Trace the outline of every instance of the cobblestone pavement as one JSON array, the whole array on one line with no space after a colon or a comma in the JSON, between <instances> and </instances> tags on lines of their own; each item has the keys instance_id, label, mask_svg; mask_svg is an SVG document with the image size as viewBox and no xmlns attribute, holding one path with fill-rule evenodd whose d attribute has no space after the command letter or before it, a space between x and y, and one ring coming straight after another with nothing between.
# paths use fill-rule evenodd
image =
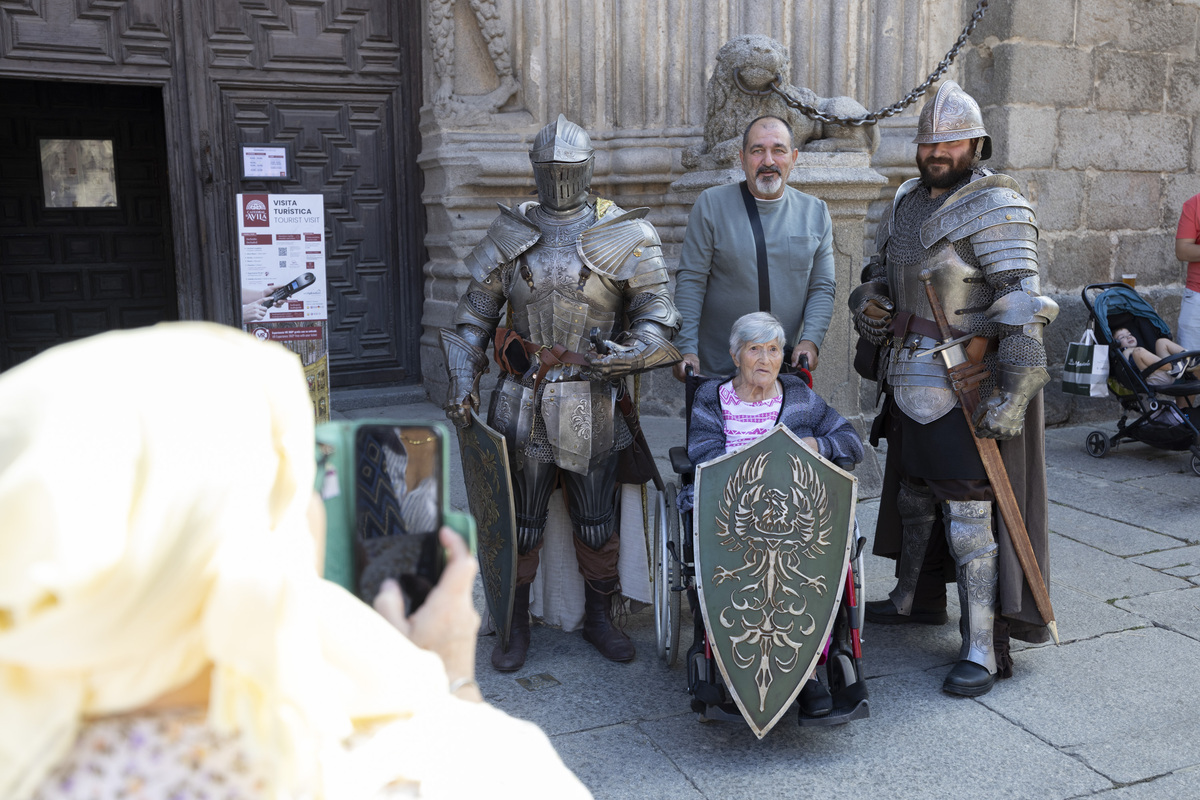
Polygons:
<instances>
[{"instance_id":1,"label":"cobblestone pavement","mask_svg":"<svg viewBox=\"0 0 1200 800\"><path fill-rule=\"evenodd\" d=\"M748 798L752 797L1001 798L1140 800L1200 797L1200 477L1190 470L1190 454L1158 451L1139 444L1124 444L1101 460L1087 456L1082 444L1088 430L1116 428L1110 423L1047 430L1051 537L1051 592L1063 644L1030 646L1014 643L1015 675L978 699L950 698L939 687L958 654L957 607L951 607L951 622L943 626L866 626L863 644L871 707L871 718L835 728L800 728L787 719L759 742L744 723L701 724L690 710L682 661L669 670L655 655L654 626L649 609L630 616L627 628L638 646L638 658L627 666L606 662L576 633L535 625L529 660L516 674L496 674L489 665L492 637L481 638L477 676L489 703L543 726L564 760L600 798ZM644 428L661 463L668 447L684 440L682 420L648 417ZM866 599L883 599L892 585L892 562L868 556L865 567ZM439 419L436 407L422 403L401 408L359 410L346 415ZM863 533L872 535L877 500L862 500L858 509ZM499 796L519 796L519 782L497 785ZM454 502L466 507L460 478L454 477Z\"/></svg>"}]
</instances>

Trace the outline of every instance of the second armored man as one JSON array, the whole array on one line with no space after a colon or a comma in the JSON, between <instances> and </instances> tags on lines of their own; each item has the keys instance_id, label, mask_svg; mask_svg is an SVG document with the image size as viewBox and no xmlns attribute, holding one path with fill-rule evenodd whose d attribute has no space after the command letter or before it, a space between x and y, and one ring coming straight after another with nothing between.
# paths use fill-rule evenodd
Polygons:
<instances>
[{"instance_id":1,"label":"second armored man","mask_svg":"<svg viewBox=\"0 0 1200 800\"><path fill-rule=\"evenodd\" d=\"M562 116L537 133L530 152L539 200L502 210L482 242L464 259L472 280L454 315L455 329L441 332L449 374L448 417L460 426L470 424L470 411L479 405L478 380L489 363L484 349L495 336L495 360L502 373L493 393L487 422L505 436L509 452L517 526L517 582L508 650L498 643L492 654L493 667L504 672L522 667L530 640L528 611L531 585L536 573L551 494L561 481L569 508L579 569L585 581L584 637L611 661L629 661L635 656L633 643L611 621L610 597L618 590L619 535L616 531L615 500L618 452L630 444L633 436L619 408L625 376L674 363L681 358L671 341L679 326L679 316L671 300L659 237L641 209L626 211L590 195L594 153L587 132ZM502 308L507 304L510 322L501 327Z\"/></svg>"},{"instance_id":2,"label":"second armored man","mask_svg":"<svg viewBox=\"0 0 1200 800\"><path fill-rule=\"evenodd\" d=\"M1041 329L1057 316L1058 305L1040 293L1037 230L1033 209L1012 178L977 166L992 153L977 102L952 81L945 82L921 110L916 140L919 177L901 185L877 235L877 251L849 302L858 335L881 348L877 377L888 397L872 434L889 439L885 484L874 551L897 560L897 585L887 600L867 603L867 620L877 623L944 622L946 604L939 558L944 551L960 592L962 643L959 659L942 684L947 693L976 697L989 691L996 677L1011 674L1008 635L1043 642L1047 635L1002 520L994 512L994 493L938 346L945 338L936 322L920 275L926 270L956 339L962 339L970 361L987 367L972 424L978 436L1002 440L1000 450L1044 577L1048 566L1042 389L1049 379ZM934 530L944 528L946 549L934 540Z\"/></svg>"}]
</instances>

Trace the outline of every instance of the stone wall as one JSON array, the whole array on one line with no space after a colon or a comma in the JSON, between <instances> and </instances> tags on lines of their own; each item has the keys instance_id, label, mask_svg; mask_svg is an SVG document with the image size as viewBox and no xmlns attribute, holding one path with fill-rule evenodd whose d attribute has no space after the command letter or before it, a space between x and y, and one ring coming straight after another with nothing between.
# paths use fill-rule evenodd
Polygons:
<instances>
[{"instance_id":1,"label":"stone wall","mask_svg":"<svg viewBox=\"0 0 1200 800\"><path fill-rule=\"evenodd\" d=\"M1055 296L1063 311L1046 333L1053 381L1046 391L1049 424L1116 417L1113 400L1067 398L1057 388L1067 343L1080 336L1088 317L1079 294L1085 284L1119 280L1124 273L1137 273L1137 286L1173 330L1177 317L1184 270L1173 254L1175 228L1183 201L1200 190L1194 171L1200 163L1200 140L1195 129L1200 107L1200 62L1197 58L1198 3L1157 0L1011 0L993 5L975 35L964 65L963 86L980 100L994 144L993 166L1017 177L1036 207L1040 229L1044 288Z\"/></svg>"},{"instance_id":2,"label":"stone wall","mask_svg":"<svg viewBox=\"0 0 1200 800\"><path fill-rule=\"evenodd\" d=\"M484 235L500 201L509 204L529 199L533 183L526 150L534 132L561 111L590 131L596 151L595 192L629 208L647 205L673 271L692 199L669 188L684 172L680 159L683 149L700 141L705 119L705 89L718 49L731 37L758 32L779 40L791 55L790 83L811 88L821 96L848 95L872 109L894 102L923 80L955 38L962 24L959 0L598 0L430 0L426 22L426 101L422 113L422 165L428 223L422 361L425 388L436 403L444 397L445 381L436 330L446 325L468 279L461 260ZM870 165L853 165L850 187L829 179L816 158L799 167L794 182L829 202L834 215L842 295L857 281L864 231L870 237L880 202L869 213L865 205L881 191L880 171L892 187L913 173L911 144L918 106L881 126L884 141ZM835 317L823 355L821 373L846 416L862 416L870 405L848 368L851 340L847 316ZM676 413L681 405L680 386L666 375L656 375L643 388L643 407L651 413Z\"/></svg>"}]
</instances>

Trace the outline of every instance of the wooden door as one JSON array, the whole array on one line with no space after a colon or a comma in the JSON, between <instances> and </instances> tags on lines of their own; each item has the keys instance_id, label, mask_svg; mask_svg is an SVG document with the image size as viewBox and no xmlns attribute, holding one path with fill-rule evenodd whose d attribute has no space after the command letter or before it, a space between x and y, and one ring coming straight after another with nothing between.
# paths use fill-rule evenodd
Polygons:
<instances>
[{"instance_id":1,"label":"wooden door","mask_svg":"<svg viewBox=\"0 0 1200 800\"><path fill-rule=\"evenodd\" d=\"M162 97L160 89L147 87L0 79L0 370L7 369L56 344L115 329L132 328L177 318L177 311ZM42 164L42 140L111 140L116 187L115 207L54 207L55 199L47 199Z\"/></svg>"}]
</instances>

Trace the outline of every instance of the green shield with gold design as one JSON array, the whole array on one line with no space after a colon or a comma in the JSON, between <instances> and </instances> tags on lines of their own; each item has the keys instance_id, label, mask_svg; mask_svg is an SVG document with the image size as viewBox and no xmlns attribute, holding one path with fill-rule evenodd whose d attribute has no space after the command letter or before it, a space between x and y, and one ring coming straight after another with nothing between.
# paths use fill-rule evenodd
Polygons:
<instances>
[{"instance_id":1,"label":"green shield with gold design","mask_svg":"<svg viewBox=\"0 0 1200 800\"><path fill-rule=\"evenodd\" d=\"M511 624L516 577L517 550L515 530L515 510L506 441L502 435L490 427L476 414L471 412L472 425L459 429L460 451L470 510L477 523L477 552L486 602L503 647L507 650Z\"/></svg>"},{"instance_id":2,"label":"green shield with gold design","mask_svg":"<svg viewBox=\"0 0 1200 800\"><path fill-rule=\"evenodd\" d=\"M761 739L790 708L818 662L842 596L851 547L857 480L807 447L782 424L751 446L698 466L694 516L696 578L704 621L714 655L728 690L753 731Z\"/></svg>"}]
</instances>

